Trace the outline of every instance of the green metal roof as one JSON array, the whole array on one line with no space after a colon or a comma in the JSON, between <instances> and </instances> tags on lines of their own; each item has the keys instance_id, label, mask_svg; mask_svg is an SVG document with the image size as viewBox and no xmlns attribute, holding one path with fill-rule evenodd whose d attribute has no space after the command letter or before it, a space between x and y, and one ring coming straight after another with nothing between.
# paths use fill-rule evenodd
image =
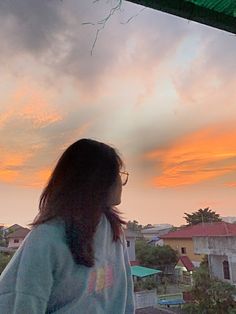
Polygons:
<instances>
[{"instance_id":1,"label":"green metal roof","mask_svg":"<svg viewBox=\"0 0 236 314\"><path fill-rule=\"evenodd\" d=\"M131 272L133 276L140 277L144 277L152 275L159 273L163 272L162 271L155 269L148 268L140 266L131 266Z\"/></svg>"},{"instance_id":2,"label":"green metal roof","mask_svg":"<svg viewBox=\"0 0 236 314\"><path fill-rule=\"evenodd\" d=\"M223 30L236 34L236 0L126 0L128 1L158 10L178 16L204 24Z\"/></svg>"}]
</instances>

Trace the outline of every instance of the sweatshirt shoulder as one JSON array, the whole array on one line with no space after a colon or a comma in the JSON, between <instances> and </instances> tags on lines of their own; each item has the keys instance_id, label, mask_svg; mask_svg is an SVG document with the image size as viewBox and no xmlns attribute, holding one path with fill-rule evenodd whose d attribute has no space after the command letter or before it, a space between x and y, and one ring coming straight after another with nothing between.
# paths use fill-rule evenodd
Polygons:
<instances>
[{"instance_id":1,"label":"sweatshirt shoulder","mask_svg":"<svg viewBox=\"0 0 236 314\"><path fill-rule=\"evenodd\" d=\"M25 244L28 244L32 242L37 243L40 247L40 243L51 243L49 244L58 243L56 244L62 243L60 244L65 243L65 230L63 221L57 220L51 220L51 221L41 224L33 228L26 237L24 241Z\"/></svg>"}]
</instances>

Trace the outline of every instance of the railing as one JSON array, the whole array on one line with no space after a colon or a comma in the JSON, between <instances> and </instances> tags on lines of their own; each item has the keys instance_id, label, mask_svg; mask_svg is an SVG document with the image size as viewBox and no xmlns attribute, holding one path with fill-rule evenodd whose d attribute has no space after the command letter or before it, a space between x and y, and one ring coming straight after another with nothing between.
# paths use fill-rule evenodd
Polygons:
<instances>
[{"instance_id":1,"label":"railing","mask_svg":"<svg viewBox=\"0 0 236 314\"><path fill-rule=\"evenodd\" d=\"M156 306L157 302L157 293L156 289L152 289L154 290L147 290L143 291L135 292L135 308L137 309L149 307L154 306L152 307Z\"/></svg>"},{"instance_id":2,"label":"railing","mask_svg":"<svg viewBox=\"0 0 236 314\"><path fill-rule=\"evenodd\" d=\"M173 305L174 306L178 305L180 306L185 303L184 299L183 298L183 293L175 293L177 294L172 294L158 295L157 298L157 304L161 305L168 306L168 307Z\"/></svg>"}]
</instances>

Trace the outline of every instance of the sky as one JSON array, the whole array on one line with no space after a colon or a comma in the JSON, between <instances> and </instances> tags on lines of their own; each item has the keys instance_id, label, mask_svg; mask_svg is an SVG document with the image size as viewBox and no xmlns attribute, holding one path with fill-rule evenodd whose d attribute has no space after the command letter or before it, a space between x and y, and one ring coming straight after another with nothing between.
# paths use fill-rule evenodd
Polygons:
<instances>
[{"instance_id":1,"label":"sky","mask_svg":"<svg viewBox=\"0 0 236 314\"><path fill-rule=\"evenodd\" d=\"M38 212L39 197L50 173L64 149L80 138L92 138L116 147L120 153L130 174L128 184L123 188L122 202L119 208L126 220L136 220L141 224L169 223L177 226L185 223L183 215L208 206L222 216L236 216L236 61L235 57L236 39L234 35L226 32L124 1L119 9L104 24L100 22L108 17L112 8L118 4L118 0L100 0L94 1L62 0L6 0L0 2L0 61L1 65L0 78L0 223L10 224L18 223L24 226L31 222Z\"/></svg>"}]
</instances>

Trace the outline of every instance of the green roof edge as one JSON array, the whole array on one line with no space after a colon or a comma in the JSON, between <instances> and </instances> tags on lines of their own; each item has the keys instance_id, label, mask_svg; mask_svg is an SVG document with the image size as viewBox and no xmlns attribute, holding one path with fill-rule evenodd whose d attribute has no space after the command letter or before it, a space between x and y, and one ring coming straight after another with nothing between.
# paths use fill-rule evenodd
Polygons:
<instances>
[{"instance_id":1,"label":"green roof edge","mask_svg":"<svg viewBox=\"0 0 236 314\"><path fill-rule=\"evenodd\" d=\"M126 0L126 1L138 4L158 10L171 14L179 16L184 18L190 20L204 24L213 27L226 31L236 34L236 17L217 12L210 9L199 6L187 1L181 0Z\"/></svg>"}]
</instances>

